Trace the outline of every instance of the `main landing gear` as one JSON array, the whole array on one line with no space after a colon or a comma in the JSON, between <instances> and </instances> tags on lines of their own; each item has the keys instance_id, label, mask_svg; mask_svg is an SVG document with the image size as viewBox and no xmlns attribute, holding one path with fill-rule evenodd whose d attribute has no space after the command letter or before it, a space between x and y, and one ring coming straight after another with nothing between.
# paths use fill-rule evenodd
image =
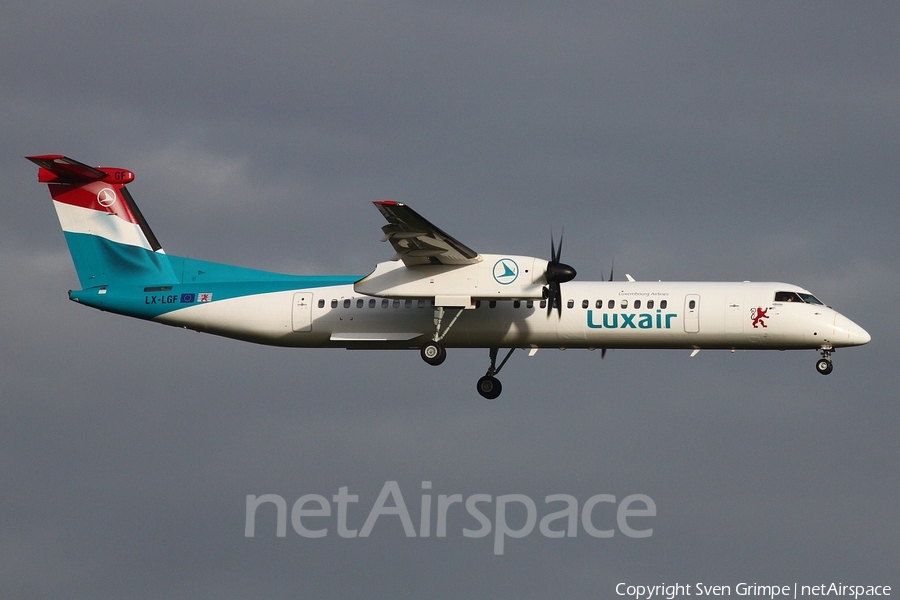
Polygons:
<instances>
[{"instance_id":1,"label":"main landing gear","mask_svg":"<svg viewBox=\"0 0 900 600\"><path fill-rule=\"evenodd\" d=\"M495 365L499 349L497 348L490 348L489 352L490 358L490 365L485 375L479 379L476 386L479 394L483 397L490 400L495 399L499 396L502 390L502 386L499 380L494 376L499 372L509 359L515 348L510 348L506 355L501 362L499 366Z\"/></svg>"},{"instance_id":2,"label":"main landing gear","mask_svg":"<svg viewBox=\"0 0 900 600\"><path fill-rule=\"evenodd\" d=\"M833 350L832 346L829 346L821 348L822 357L816 362L816 370L823 375L829 375L833 370L833 366L831 356Z\"/></svg>"},{"instance_id":3,"label":"main landing gear","mask_svg":"<svg viewBox=\"0 0 900 600\"><path fill-rule=\"evenodd\" d=\"M479 379L476 386L479 394L486 399L496 399L500 394L502 390L501 382L495 377L506 363L515 349L511 347L498 366L496 362L499 348L491 348L489 352L490 358L490 365L485 375ZM424 361L431 365L436 366L444 362L447 355L446 349L440 344L436 342L428 342L419 350Z\"/></svg>"},{"instance_id":4,"label":"main landing gear","mask_svg":"<svg viewBox=\"0 0 900 600\"><path fill-rule=\"evenodd\" d=\"M431 340L422 345L420 353L423 360L430 365L437 366L443 363L447 356L447 351L440 342L446 335L462 313L465 308L460 308L443 331L441 329L445 311L444 307L437 306L434 312L434 319L435 331ZM500 382L495 376L507 362L515 348L510 348L508 352L498 366L496 362L499 348L489 348L490 365L485 375L479 379L476 386L479 394L486 399L496 399L502 391L502 386Z\"/></svg>"},{"instance_id":5,"label":"main landing gear","mask_svg":"<svg viewBox=\"0 0 900 600\"><path fill-rule=\"evenodd\" d=\"M428 342L420 348L420 353L423 360L427 363L433 366L437 366L441 364L445 361L447 354L446 350L442 345L437 342Z\"/></svg>"},{"instance_id":6,"label":"main landing gear","mask_svg":"<svg viewBox=\"0 0 900 600\"><path fill-rule=\"evenodd\" d=\"M434 319L435 331L432 337L432 340L426 343L421 347L420 352L422 359L430 365L437 366L441 364L445 361L447 354L446 349L439 343L446 335L462 313L465 307L460 308L443 331L441 331L442 322L445 314L445 309L441 306L436 306L434 312Z\"/></svg>"}]
</instances>

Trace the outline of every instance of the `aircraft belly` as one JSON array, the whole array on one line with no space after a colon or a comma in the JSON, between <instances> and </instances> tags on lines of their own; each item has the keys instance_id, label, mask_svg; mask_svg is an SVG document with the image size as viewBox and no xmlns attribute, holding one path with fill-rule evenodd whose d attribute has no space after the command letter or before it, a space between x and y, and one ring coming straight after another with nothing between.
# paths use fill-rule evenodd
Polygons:
<instances>
[{"instance_id":1,"label":"aircraft belly","mask_svg":"<svg viewBox=\"0 0 900 600\"><path fill-rule=\"evenodd\" d=\"M292 305L293 291L286 291L243 296L195 304L159 315L155 320L167 324L258 343L282 345L294 335L292 328Z\"/></svg>"}]
</instances>

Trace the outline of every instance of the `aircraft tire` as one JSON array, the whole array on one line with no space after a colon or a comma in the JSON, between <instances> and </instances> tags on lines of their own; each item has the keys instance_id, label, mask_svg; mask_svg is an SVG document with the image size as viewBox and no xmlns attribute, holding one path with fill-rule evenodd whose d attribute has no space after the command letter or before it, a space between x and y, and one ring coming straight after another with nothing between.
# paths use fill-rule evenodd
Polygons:
<instances>
[{"instance_id":1,"label":"aircraft tire","mask_svg":"<svg viewBox=\"0 0 900 600\"><path fill-rule=\"evenodd\" d=\"M437 366L441 364L445 361L447 354L446 349L441 345L435 342L429 342L422 346L420 353L423 360L430 365Z\"/></svg>"},{"instance_id":2,"label":"aircraft tire","mask_svg":"<svg viewBox=\"0 0 900 600\"><path fill-rule=\"evenodd\" d=\"M502 386L499 380L491 376L484 376L477 381L477 389L480 395L486 399L491 400L496 399L501 394Z\"/></svg>"},{"instance_id":3,"label":"aircraft tire","mask_svg":"<svg viewBox=\"0 0 900 600\"><path fill-rule=\"evenodd\" d=\"M818 360L816 364L816 368L818 372L824 375L830 374L833 370L833 362L827 359L823 358Z\"/></svg>"}]
</instances>

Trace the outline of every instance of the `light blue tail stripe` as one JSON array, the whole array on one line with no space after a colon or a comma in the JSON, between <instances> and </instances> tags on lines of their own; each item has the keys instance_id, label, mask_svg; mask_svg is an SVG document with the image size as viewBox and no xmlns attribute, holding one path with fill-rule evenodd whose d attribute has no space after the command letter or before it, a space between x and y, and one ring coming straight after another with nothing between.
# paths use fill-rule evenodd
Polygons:
<instances>
[{"instance_id":1,"label":"light blue tail stripe","mask_svg":"<svg viewBox=\"0 0 900 600\"><path fill-rule=\"evenodd\" d=\"M66 237L83 290L70 292L70 298L84 304L105 310L142 318L153 318L171 311L181 309L200 302L201 296L212 302L245 296L296 289L306 289L353 284L363 276L319 276L283 274L165 254L134 246L117 243L96 235L66 232Z\"/></svg>"},{"instance_id":2,"label":"light blue tail stripe","mask_svg":"<svg viewBox=\"0 0 900 600\"><path fill-rule=\"evenodd\" d=\"M99 236L88 234L65 232L65 236L81 286L85 288L114 284L135 285L143 285L177 283L177 278L166 255L135 246L115 242Z\"/></svg>"}]
</instances>

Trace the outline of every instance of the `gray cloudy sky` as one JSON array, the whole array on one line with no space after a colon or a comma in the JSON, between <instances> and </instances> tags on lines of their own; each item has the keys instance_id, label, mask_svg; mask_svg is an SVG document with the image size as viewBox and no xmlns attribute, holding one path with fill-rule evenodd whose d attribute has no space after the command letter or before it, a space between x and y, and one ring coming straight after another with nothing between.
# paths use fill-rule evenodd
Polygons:
<instances>
[{"instance_id":1,"label":"gray cloudy sky","mask_svg":"<svg viewBox=\"0 0 900 600\"><path fill-rule=\"evenodd\" d=\"M395 3L11 1L0 7L0 167L7 195L0 225L0 440L0 596L11 598L486 597L611 597L620 583L899 584L897 319L900 122L900 10L895 3ZM90 311L65 299L77 281L48 196L24 155L59 152L85 162L129 168L138 176L130 188L167 251L274 271L365 274L391 253L379 240L382 221L370 200L402 200L478 251L547 255L551 228L566 227L565 257L586 281L615 268L641 279L777 280L804 286L872 332L871 345L835 353L835 372L825 379L813 370L816 353L643 351L540 351L535 357L515 356L503 372L504 396L490 403L477 396L473 384L487 367L487 351L456 350L441 368L427 367L416 353L271 349ZM432 494L526 494L546 513L543 497L647 494L658 506L651 538L548 538L538 533L506 541L504 556L493 555L493 536L472 540L461 532L478 524L463 512L450 513L447 538L405 538L398 517L383 516L368 539L343 539L331 528L324 539L275 538L273 514L260 512L256 538L244 538L245 496L278 493L290 504L305 493L331 497L344 485L361 500L349 510L350 527L360 528L385 481L398 481L416 525L422 481L432 481ZM510 511L511 525L524 523L524 511Z\"/></svg>"}]
</instances>

